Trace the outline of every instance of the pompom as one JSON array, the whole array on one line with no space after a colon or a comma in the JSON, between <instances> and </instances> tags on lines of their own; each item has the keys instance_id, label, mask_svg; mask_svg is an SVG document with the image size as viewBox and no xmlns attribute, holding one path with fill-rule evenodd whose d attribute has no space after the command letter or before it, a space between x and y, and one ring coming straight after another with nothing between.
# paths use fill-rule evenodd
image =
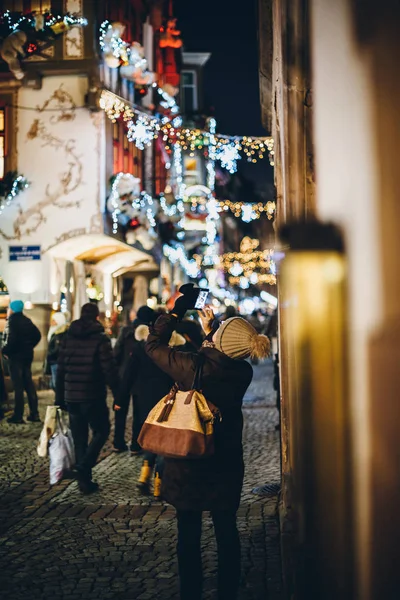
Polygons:
<instances>
[{"instance_id":1,"label":"pompom","mask_svg":"<svg viewBox=\"0 0 400 600\"><path fill-rule=\"evenodd\" d=\"M267 358L270 353L270 341L268 337L264 335L258 334L253 336L252 336L250 344L250 354L251 358L255 359L256 358L261 360Z\"/></svg>"},{"instance_id":2,"label":"pompom","mask_svg":"<svg viewBox=\"0 0 400 600\"><path fill-rule=\"evenodd\" d=\"M138 341L146 341L148 337L149 333L149 327L146 325L141 324L137 327L135 331L135 339Z\"/></svg>"}]
</instances>

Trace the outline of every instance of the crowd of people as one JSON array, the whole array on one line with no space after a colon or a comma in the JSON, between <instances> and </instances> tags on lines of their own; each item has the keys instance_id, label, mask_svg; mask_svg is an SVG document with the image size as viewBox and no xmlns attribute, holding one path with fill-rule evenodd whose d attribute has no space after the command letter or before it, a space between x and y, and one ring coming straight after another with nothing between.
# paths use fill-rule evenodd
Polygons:
<instances>
[{"instance_id":1,"label":"crowd of people","mask_svg":"<svg viewBox=\"0 0 400 600\"><path fill-rule=\"evenodd\" d=\"M218 550L218 578L219 598L233 600L237 596L240 574L240 543L236 523L244 472L242 444L242 401L253 375L252 365L269 354L270 340L275 335L273 318L266 319L256 312L247 320L237 315L235 307L228 307L218 320L210 306L191 314L191 318L185 318L189 307L185 303L185 297L179 295L169 313L158 313L146 306L130 314L130 323L122 329L114 348L100 321L97 303L87 303L82 307L80 317L69 325L63 313L54 313L49 333L46 368L51 376L56 405L68 412L76 457L75 467L63 474L65 478L76 479L81 492L88 495L98 490L98 484L92 479L92 470L110 433L111 426L107 398L107 387L112 392L115 420L113 447L116 452L129 452L143 460L137 485L141 493L150 494L151 478L154 474L153 494L157 498L162 497L177 509L178 539L177 550L182 600L200 600L202 591L202 574L200 544L202 511L210 511L214 524ZM215 452L209 458L195 459L164 458L142 450L138 442L139 433L151 409L176 385L181 391L191 390L194 375L201 363L201 388L207 400L219 409L222 419L215 429ZM3 343L3 356L7 357L15 394L14 415L7 420L14 424L24 423L24 389L28 395L29 421L39 421L37 392L33 383L31 367L34 349L40 340L40 332L23 311L23 303L17 300L10 303L8 322ZM132 405L132 429L129 444L126 439L126 424L130 405Z\"/></svg>"}]
</instances>

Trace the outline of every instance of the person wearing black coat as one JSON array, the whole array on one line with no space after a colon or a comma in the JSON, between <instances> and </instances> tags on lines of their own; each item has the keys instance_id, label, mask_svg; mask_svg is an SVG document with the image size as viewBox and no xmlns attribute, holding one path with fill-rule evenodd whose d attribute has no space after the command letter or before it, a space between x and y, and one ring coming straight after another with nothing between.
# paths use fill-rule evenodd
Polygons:
<instances>
[{"instance_id":1,"label":"person wearing black coat","mask_svg":"<svg viewBox=\"0 0 400 600\"><path fill-rule=\"evenodd\" d=\"M23 314L24 303L18 299L10 303L8 320L3 341L3 356L8 357L10 375L14 386L15 398L14 412L13 416L8 419L8 423L20 424L24 423L23 417L24 409L24 389L27 394L30 413L27 418L30 422L40 422L38 410L38 396L33 382L31 369L34 353L34 349L41 339L41 334L39 330L28 317Z\"/></svg>"},{"instance_id":2,"label":"person wearing black coat","mask_svg":"<svg viewBox=\"0 0 400 600\"><path fill-rule=\"evenodd\" d=\"M108 437L110 430L109 412L106 401L107 393L107 385L111 390L116 403L119 390L119 381L118 370L113 356L111 343L100 322L98 306L92 303L86 303L81 310L81 317L72 323L61 345L59 352L56 386L56 404L68 410L70 417L70 425L75 447L76 461L76 470L74 474L78 480L80 490L84 493L91 493L99 488L92 480L92 469L95 465L100 452ZM92 439L88 445L88 429L92 429Z\"/></svg>"},{"instance_id":3,"label":"person wearing black coat","mask_svg":"<svg viewBox=\"0 0 400 600\"><path fill-rule=\"evenodd\" d=\"M153 323L156 319L157 315L155 311L145 305L138 309L136 316L130 325L123 327L114 348L114 354L119 370L121 378L126 369L126 364L130 361L130 356L137 344L135 337L135 330L141 325L148 325ZM120 452L127 451L128 447L125 441L125 433L126 423L129 407L129 400L120 410L115 413L115 422L113 446L115 451ZM130 392L130 397L132 400L133 411L132 426L132 435L130 447L131 454L137 454L141 453L141 449L137 441L141 426L140 417L137 412L137 404L135 400L136 396L135 384L133 383Z\"/></svg>"},{"instance_id":4,"label":"person wearing black coat","mask_svg":"<svg viewBox=\"0 0 400 600\"><path fill-rule=\"evenodd\" d=\"M180 390L189 391L200 359L203 363L201 388L205 398L219 408L223 420L215 427L215 452L213 456L201 459L179 459L165 458L162 488L162 497L177 508L178 532L178 542L177 546L181 600L200 600L202 595L201 538L202 511L211 511L218 547L218 600L236 600L240 578L240 543L236 523L236 513L239 505L244 473L242 442L243 417L241 408L244 395L252 379L252 366L243 359L252 356L265 357L268 351L269 342L265 336L259 336L251 325L239 317L235 317L223 323L215 333L213 326L215 318L212 309L206 307L201 316L202 325L207 337L199 354L184 353L169 347L168 341L178 319L183 317L185 310L184 297L179 297L171 314L160 316L151 330L146 346L146 351L152 360L179 385Z\"/></svg>"},{"instance_id":5,"label":"person wearing black coat","mask_svg":"<svg viewBox=\"0 0 400 600\"><path fill-rule=\"evenodd\" d=\"M129 405L130 390L135 386L134 413L138 420L137 428L139 433L151 409L171 390L174 382L171 377L158 367L147 354L145 350L145 343L149 334L149 327L145 325L140 325L136 328L135 335L136 343L125 366L122 378L120 393L120 401L116 413L125 408ZM154 480L154 496L159 499L161 491L161 482L163 466L163 461L153 453L144 452L143 463L138 483L138 487L143 494L149 493L149 484L153 468L155 467ZM169 346L183 348L185 344L185 338L174 331L169 340Z\"/></svg>"}]
</instances>

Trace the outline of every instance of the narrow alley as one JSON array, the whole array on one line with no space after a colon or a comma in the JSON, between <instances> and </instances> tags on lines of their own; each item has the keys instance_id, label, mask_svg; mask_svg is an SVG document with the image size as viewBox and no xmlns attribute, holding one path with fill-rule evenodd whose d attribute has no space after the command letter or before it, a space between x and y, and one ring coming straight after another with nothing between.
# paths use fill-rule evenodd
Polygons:
<instances>
[{"instance_id":1,"label":"narrow alley","mask_svg":"<svg viewBox=\"0 0 400 600\"><path fill-rule=\"evenodd\" d=\"M40 423L18 426L8 424L5 420L0 423L0 585L2 600L91 600L170 600L179 598L176 555L176 528L174 508L138 494L136 484L141 461L139 457L112 453L110 441L104 449L100 462L94 470L94 478L100 485L100 491L89 497L82 496L77 489L77 484L66 481L49 488L48 461L37 456L35 447L41 428ZM244 401L244 446L246 469L244 486L238 520L242 549L242 582L239 600L281 600L280 554L277 497L266 497L253 493L254 488L279 482L280 472L278 417L272 385L272 363L254 366L255 375ZM216 596L216 551L210 518L205 517L203 531L203 562L205 577L204 598L210 600ZM40 392L40 411L43 418L46 405L53 402L53 392Z\"/></svg>"}]
</instances>

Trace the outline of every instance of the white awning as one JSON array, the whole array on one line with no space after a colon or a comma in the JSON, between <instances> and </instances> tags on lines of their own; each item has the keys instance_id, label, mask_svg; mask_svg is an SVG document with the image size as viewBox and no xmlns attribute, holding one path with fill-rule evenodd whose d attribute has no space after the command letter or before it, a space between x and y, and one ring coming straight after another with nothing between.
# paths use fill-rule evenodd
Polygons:
<instances>
[{"instance_id":1,"label":"white awning","mask_svg":"<svg viewBox=\"0 0 400 600\"><path fill-rule=\"evenodd\" d=\"M154 261L152 257L145 252L132 247L121 241L104 234L85 234L62 241L48 250L48 254L54 258L72 261L78 260L95 265L96 269L105 273L112 274L116 276L122 272L145 270L148 271L158 271L159 267Z\"/></svg>"}]
</instances>

